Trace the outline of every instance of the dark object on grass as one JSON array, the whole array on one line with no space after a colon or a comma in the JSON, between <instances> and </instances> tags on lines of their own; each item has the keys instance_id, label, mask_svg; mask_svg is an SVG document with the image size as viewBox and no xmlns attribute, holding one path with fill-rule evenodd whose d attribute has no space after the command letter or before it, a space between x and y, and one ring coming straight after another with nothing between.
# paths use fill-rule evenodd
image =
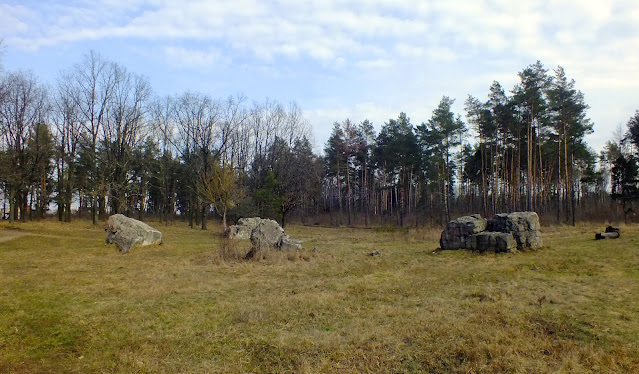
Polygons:
<instances>
[{"instance_id":1,"label":"dark object on grass","mask_svg":"<svg viewBox=\"0 0 639 374\"><path fill-rule=\"evenodd\" d=\"M615 239L620 237L620 230L611 226L606 227L606 232L602 233L596 233L595 238L595 240L610 239Z\"/></svg>"},{"instance_id":2,"label":"dark object on grass","mask_svg":"<svg viewBox=\"0 0 639 374\"><path fill-rule=\"evenodd\" d=\"M381 251L380 250L376 250L374 251L370 253L369 252L369 256L377 256L381 255Z\"/></svg>"},{"instance_id":3,"label":"dark object on grass","mask_svg":"<svg viewBox=\"0 0 639 374\"><path fill-rule=\"evenodd\" d=\"M620 233L620 229L609 225L609 226L606 227L605 232L608 233Z\"/></svg>"},{"instance_id":4,"label":"dark object on grass","mask_svg":"<svg viewBox=\"0 0 639 374\"><path fill-rule=\"evenodd\" d=\"M615 239L620 237L620 236L619 232L609 232L607 233L596 233L595 239L597 240L606 239Z\"/></svg>"},{"instance_id":5,"label":"dark object on grass","mask_svg":"<svg viewBox=\"0 0 639 374\"><path fill-rule=\"evenodd\" d=\"M595 240L608 239L615 239L620 237L620 229L609 225L605 228L605 232L603 233L596 233L595 238Z\"/></svg>"}]
</instances>

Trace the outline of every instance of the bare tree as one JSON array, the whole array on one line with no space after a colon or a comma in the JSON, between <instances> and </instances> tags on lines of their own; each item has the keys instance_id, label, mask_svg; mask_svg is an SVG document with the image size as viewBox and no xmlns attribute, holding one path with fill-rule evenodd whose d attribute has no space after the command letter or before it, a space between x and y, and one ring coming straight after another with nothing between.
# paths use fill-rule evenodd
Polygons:
<instances>
[{"instance_id":1,"label":"bare tree","mask_svg":"<svg viewBox=\"0 0 639 374\"><path fill-rule=\"evenodd\" d=\"M73 98L77 94L72 91L78 87L71 85L71 79L66 75L61 75L58 81L57 95L53 104L53 121L55 125L56 150L57 160L56 166L58 187L57 192L58 217L60 221L71 222L71 207L73 199L76 164L76 159L81 136L82 126L79 117L79 112L78 107L74 105Z\"/></svg>"},{"instance_id":2,"label":"bare tree","mask_svg":"<svg viewBox=\"0 0 639 374\"><path fill-rule=\"evenodd\" d=\"M30 138L37 125L44 122L47 109L47 91L38 81L36 77L30 72L17 72L7 75L2 84L3 98L0 102L0 130L6 150L3 154L5 160L1 163L3 180L9 199L11 213L9 217L11 221L20 217L23 221L27 221L28 201L28 188L31 182L33 169L30 164L31 160L28 147Z\"/></svg>"},{"instance_id":3,"label":"bare tree","mask_svg":"<svg viewBox=\"0 0 639 374\"><path fill-rule=\"evenodd\" d=\"M125 210L127 203L127 195L130 194L129 187L131 181L129 180L133 151L140 146L148 132L144 120L147 109L147 104L151 93L151 89L147 79L141 76L129 73L123 66L113 65L114 83L112 94L108 104L106 120L102 128L103 134L104 153L106 158L104 166L109 174L105 176L108 182L109 200L112 213L116 214ZM140 203L140 212L144 211L145 192L140 190L142 196L137 199ZM146 185L143 180L141 186Z\"/></svg>"},{"instance_id":4,"label":"bare tree","mask_svg":"<svg viewBox=\"0 0 639 374\"><path fill-rule=\"evenodd\" d=\"M76 65L64 75L68 81L70 89L65 92L70 95L70 100L77 111L78 118L83 127L82 136L83 145L87 159L88 168L87 187L90 198L91 212L93 224L98 224L98 195L104 192L105 186L101 184L98 167L98 148L101 132L107 118L107 110L112 96L115 90L119 73L116 64L107 60L95 51L91 51L82 62Z\"/></svg>"},{"instance_id":5,"label":"bare tree","mask_svg":"<svg viewBox=\"0 0 639 374\"><path fill-rule=\"evenodd\" d=\"M191 202L189 211L190 225L193 226L194 213L196 209L200 209L202 229L207 229L206 219L210 206L210 202L204 201L198 189L202 181L210 180L213 160L217 160L226 142L223 137L228 135L224 133L224 129L219 102L212 100L209 96L192 93L185 93L177 99L175 110L175 116L177 128L177 148L190 174L191 186Z\"/></svg>"},{"instance_id":6,"label":"bare tree","mask_svg":"<svg viewBox=\"0 0 639 374\"><path fill-rule=\"evenodd\" d=\"M149 112L150 118L150 128L154 137L158 141L158 145L161 152L161 159L159 165L159 196L158 207L161 220L168 222L169 215L174 214L176 189L175 178L172 178L174 161L174 132L175 128L173 119L174 113L175 100L170 96L155 98L151 103Z\"/></svg>"}]
</instances>

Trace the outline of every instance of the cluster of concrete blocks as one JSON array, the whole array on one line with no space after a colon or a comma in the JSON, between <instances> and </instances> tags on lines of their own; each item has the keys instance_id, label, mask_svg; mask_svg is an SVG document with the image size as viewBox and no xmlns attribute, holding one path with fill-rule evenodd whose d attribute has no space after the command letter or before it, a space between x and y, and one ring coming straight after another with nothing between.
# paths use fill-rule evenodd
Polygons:
<instances>
[{"instance_id":1,"label":"cluster of concrete blocks","mask_svg":"<svg viewBox=\"0 0 639 374\"><path fill-rule=\"evenodd\" d=\"M449 222L441 234L440 245L442 250L468 249L483 252L487 251L496 252L509 252L515 250L522 250L539 248L543 245L538 214L534 212L516 212L495 215L493 219L486 219L477 214L458 218Z\"/></svg>"}]
</instances>

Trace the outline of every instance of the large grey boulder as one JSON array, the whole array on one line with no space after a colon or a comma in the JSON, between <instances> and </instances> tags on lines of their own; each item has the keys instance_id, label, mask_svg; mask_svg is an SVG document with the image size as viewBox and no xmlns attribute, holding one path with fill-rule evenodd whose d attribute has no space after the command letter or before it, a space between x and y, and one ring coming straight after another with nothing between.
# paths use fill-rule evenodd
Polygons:
<instances>
[{"instance_id":1,"label":"large grey boulder","mask_svg":"<svg viewBox=\"0 0 639 374\"><path fill-rule=\"evenodd\" d=\"M514 212L516 213L498 214L492 219L486 220L477 214L458 218L447 223L446 228L442 231L440 243L442 249L466 249L482 251L505 252L517 249L522 250L536 248L540 248L543 244L541 233L541 228L538 215L534 212Z\"/></svg>"},{"instance_id":2,"label":"large grey boulder","mask_svg":"<svg viewBox=\"0 0 639 374\"><path fill-rule=\"evenodd\" d=\"M278 247L282 239L286 235L284 231L276 221L268 219L263 219L252 231L250 236L251 242L254 246L263 248L268 247Z\"/></svg>"},{"instance_id":3,"label":"large grey boulder","mask_svg":"<svg viewBox=\"0 0 639 374\"><path fill-rule=\"evenodd\" d=\"M264 250L275 249L285 251L298 251L302 249L302 246L300 241L290 238L279 225L276 221L268 219L260 219L260 221L251 232L250 239L253 246L246 256L247 259L253 258L260 250Z\"/></svg>"},{"instance_id":4,"label":"large grey boulder","mask_svg":"<svg viewBox=\"0 0 639 374\"><path fill-rule=\"evenodd\" d=\"M511 233L491 232L486 231L481 233L476 234L476 247L471 249L483 252L489 251L494 252L510 252L516 248L516 241Z\"/></svg>"},{"instance_id":5,"label":"large grey boulder","mask_svg":"<svg viewBox=\"0 0 639 374\"><path fill-rule=\"evenodd\" d=\"M262 219L260 223L255 227L251 233L250 239L254 247L263 248L274 248L285 251L297 250L301 250L301 241L290 238L279 225L276 221L268 219Z\"/></svg>"},{"instance_id":6,"label":"large grey boulder","mask_svg":"<svg viewBox=\"0 0 639 374\"><path fill-rule=\"evenodd\" d=\"M496 214L495 217L488 222L488 231L509 232L540 231L541 227L539 222L539 218L536 212L516 212L512 213L508 213Z\"/></svg>"},{"instance_id":7,"label":"large grey boulder","mask_svg":"<svg viewBox=\"0 0 639 374\"><path fill-rule=\"evenodd\" d=\"M252 231L263 221L260 217L252 217L250 218L242 218L238 220L237 224L229 227L228 237L234 239L250 239Z\"/></svg>"},{"instance_id":8,"label":"large grey boulder","mask_svg":"<svg viewBox=\"0 0 639 374\"><path fill-rule=\"evenodd\" d=\"M540 248L543 244L541 233L541 227L539 222L539 218L536 212L516 212L512 213L497 214L488 224L488 231L505 232L513 233L512 234L517 243L517 249L522 250L527 249Z\"/></svg>"},{"instance_id":9,"label":"large grey boulder","mask_svg":"<svg viewBox=\"0 0 639 374\"><path fill-rule=\"evenodd\" d=\"M115 244L120 251L125 253L136 247L162 243L162 233L158 230L150 226L145 223L125 216L121 214L116 214L109 217L108 224L106 242L108 244Z\"/></svg>"},{"instance_id":10,"label":"large grey boulder","mask_svg":"<svg viewBox=\"0 0 639 374\"><path fill-rule=\"evenodd\" d=\"M487 228L487 220L483 218L478 214L460 217L447 223L445 230L442 233L440 240L441 249L462 249L460 248L474 249L476 242L475 234L482 232Z\"/></svg>"},{"instance_id":11,"label":"large grey boulder","mask_svg":"<svg viewBox=\"0 0 639 374\"><path fill-rule=\"evenodd\" d=\"M279 249L283 251L298 251L302 250L302 246L301 241L290 238L287 234L285 236L281 238L279 245Z\"/></svg>"}]
</instances>

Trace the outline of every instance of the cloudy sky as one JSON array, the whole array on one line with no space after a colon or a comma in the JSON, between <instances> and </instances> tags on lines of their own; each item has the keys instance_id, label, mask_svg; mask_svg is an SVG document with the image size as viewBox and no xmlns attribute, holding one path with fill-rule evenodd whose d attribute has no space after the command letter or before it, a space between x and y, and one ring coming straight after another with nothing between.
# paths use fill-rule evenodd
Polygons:
<instances>
[{"instance_id":1,"label":"cloudy sky","mask_svg":"<svg viewBox=\"0 0 639 374\"><path fill-rule=\"evenodd\" d=\"M530 0L467 0L445 1L395 0L289 0L275 1L243 0L226 1L118 0L20 0L0 0L0 39L4 39L4 70L31 69L45 82L53 84L60 70L70 68L92 49L138 73L148 76L157 95L178 94L187 90L197 91L220 97L241 93L253 100L276 99L284 103L296 101L313 127L317 151L322 149L333 123L348 118L359 123L368 117L378 129L384 122L405 111L415 125L427 120L443 95L456 99L454 111L463 114L463 103L469 93L485 101L491 81L497 80L509 91L517 81L517 73L539 59L549 70L563 65L568 76L585 95L596 131L586 139L597 152L619 125L623 126L639 107L639 4L634 0Z\"/></svg>"}]
</instances>

